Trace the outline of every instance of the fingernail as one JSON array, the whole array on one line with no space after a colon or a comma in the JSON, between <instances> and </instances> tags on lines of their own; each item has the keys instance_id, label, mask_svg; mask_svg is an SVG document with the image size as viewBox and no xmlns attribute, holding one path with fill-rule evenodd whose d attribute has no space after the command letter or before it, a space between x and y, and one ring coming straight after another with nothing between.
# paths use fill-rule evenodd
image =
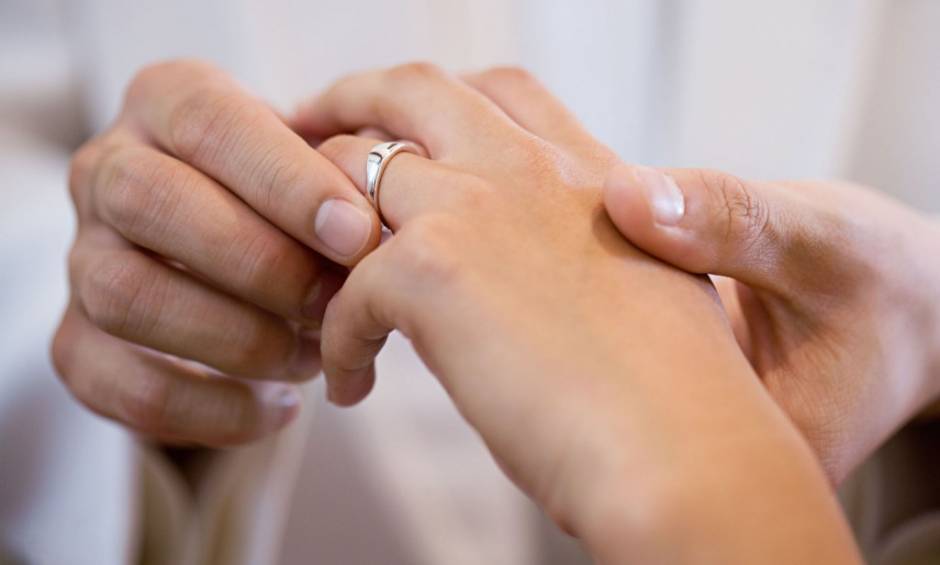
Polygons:
<instances>
[{"instance_id":1,"label":"fingernail","mask_svg":"<svg viewBox=\"0 0 940 565\"><path fill-rule=\"evenodd\" d=\"M345 200L335 198L326 201L320 207L316 215L314 229L320 241L338 255L345 257L353 256L362 250L368 240L371 230L371 222L369 216L351 203Z\"/></svg>"},{"instance_id":2,"label":"fingernail","mask_svg":"<svg viewBox=\"0 0 940 565\"><path fill-rule=\"evenodd\" d=\"M634 175L638 183L645 188L653 216L656 223L664 225L676 225L685 213L685 205L683 193L673 178L652 168L637 165L634 169Z\"/></svg>"}]
</instances>

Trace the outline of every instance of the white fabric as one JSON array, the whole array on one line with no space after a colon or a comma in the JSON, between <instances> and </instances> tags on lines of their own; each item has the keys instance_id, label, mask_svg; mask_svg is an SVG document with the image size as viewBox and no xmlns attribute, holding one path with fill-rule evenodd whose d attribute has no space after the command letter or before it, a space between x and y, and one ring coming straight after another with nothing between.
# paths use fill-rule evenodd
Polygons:
<instances>
[{"instance_id":1,"label":"white fabric","mask_svg":"<svg viewBox=\"0 0 940 565\"><path fill-rule=\"evenodd\" d=\"M6 204L0 211L0 518L0 551L26 556L34 564L116 565L130 562L140 528L140 479L155 468L125 433L79 408L56 381L47 358L48 342L66 294L64 259L73 224L64 186L68 155L82 126L98 131L116 114L124 84L142 64L172 56L200 56L229 69L251 89L286 109L345 72L415 59L432 60L456 71L506 63L527 65L564 99L596 134L630 161L718 167L760 177L844 176L874 183L928 209L940 210L937 186L940 140L940 73L936 60L940 4L929 0L792 0L775 3L728 0L545 2L538 0L364 1L227 0L139 2L100 0L20 0L0 5L0 189ZM477 437L461 421L445 396L402 339L393 338L378 362L382 377L372 398L358 408L343 412L325 405L317 388L307 406L312 424L290 442L297 455L297 479L258 482L259 501L245 502L268 525L284 520L283 529L243 527L254 548L283 547L281 563L574 563L578 554L499 473ZM265 504L285 488L294 504ZM84 101L85 124L75 121L78 99Z\"/></svg>"}]
</instances>

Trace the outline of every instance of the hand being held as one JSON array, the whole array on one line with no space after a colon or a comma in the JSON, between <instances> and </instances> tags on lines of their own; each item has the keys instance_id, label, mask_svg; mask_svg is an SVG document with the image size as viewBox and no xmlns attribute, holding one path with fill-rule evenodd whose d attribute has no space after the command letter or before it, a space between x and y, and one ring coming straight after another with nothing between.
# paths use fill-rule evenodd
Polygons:
<instances>
[{"instance_id":1,"label":"hand being held","mask_svg":"<svg viewBox=\"0 0 940 565\"><path fill-rule=\"evenodd\" d=\"M735 280L719 280L719 288L743 348L769 392L809 440L833 481L839 482L873 450L940 393L940 229L925 216L863 187L831 182L755 182L714 171L666 170L621 166L612 172L606 183L606 208L620 230L632 243L663 260L691 272L724 275Z\"/></svg>"},{"instance_id":2,"label":"hand being held","mask_svg":"<svg viewBox=\"0 0 940 565\"><path fill-rule=\"evenodd\" d=\"M638 252L617 232L603 208L601 185L617 159L536 82L520 71L500 70L457 79L434 67L420 64L351 76L336 83L299 115L299 128L317 138L331 137L317 148L364 189L366 156L377 140L342 134L370 127L422 144L429 157L401 153L389 164L382 181L379 205L394 235L357 265L328 307L323 324L322 355L331 400L340 404L353 404L368 394L375 377L374 358L392 328L404 333L510 476L562 525L583 538L598 562L769 562L852 562L855 554L828 488L806 445L766 395L737 346L711 285Z\"/></svg>"}]
</instances>

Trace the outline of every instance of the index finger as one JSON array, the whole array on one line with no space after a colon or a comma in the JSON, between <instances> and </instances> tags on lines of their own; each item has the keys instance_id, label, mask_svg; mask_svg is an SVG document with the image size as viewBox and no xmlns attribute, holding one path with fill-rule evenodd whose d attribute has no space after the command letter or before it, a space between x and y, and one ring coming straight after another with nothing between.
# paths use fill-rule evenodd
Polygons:
<instances>
[{"instance_id":1,"label":"index finger","mask_svg":"<svg viewBox=\"0 0 940 565\"><path fill-rule=\"evenodd\" d=\"M264 103L247 94L225 74L204 64L186 61L167 63L144 69L133 82L127 93L126 118L155 144L217 180L273 224L300 241L338 263L352 265L378 244L381 231L378 219L370 204L347 177L294 132Z\"/></svg>"}]
</instances>

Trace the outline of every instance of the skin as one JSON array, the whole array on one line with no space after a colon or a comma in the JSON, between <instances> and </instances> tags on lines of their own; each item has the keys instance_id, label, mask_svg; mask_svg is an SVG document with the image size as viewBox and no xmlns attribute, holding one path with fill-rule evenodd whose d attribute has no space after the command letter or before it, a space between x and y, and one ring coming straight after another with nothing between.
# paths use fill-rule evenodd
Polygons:
<instances>
[{"instance_id":1,"label":"skin","mask_svg":"<svg viewBox=\"0 0 940 565\"><path fill-rule=\"evenodd\" d=\"M299 396L291 383L314 376L319 371L319 345L316 332L329 299L345 276L335 265L352 265L377 245L381 228L370 204L340 171L318 154L271 109L243 91L223 73L201 62L176 61L145 68L129 85L123 110L109 130L85 144L74 156L69 184L79 222L69 259L71 298L53 343L52 358L63 381L77 399L95 411L159 441L216 446L245 443L285 426L298 410ZM359 235L337 223L336 218L358 221ZM331 222L323 222L325 211L333 212Z\"/></svg>"},{"instance_id":2,"label":"skin","mask_svg":"<svg viewBox=\"0 0 940 565\"><path fill-rule=\"evenodd\" d=\"M937 222L872 190L840 182L761 182L742 179L718 171L647 169L620 165L607 178L605 200L608 212L626 238L649 253L689 272L725 275L718 285L743 349L772 397L790 417L814 448L832 481L838 483L887 438L940 396L940 266L934 259L940 250ZM671 181L683 203L681 215L657 213L656 175Z\"/></svg>"},{"instance_id":3,"label":"skin","mask_svg":"<svg viewBox=\"0 0 940 565\"><path fill-rule=\"evenodd\" d=\"M602 186L617 160L536 83L517 71L498 71L460 81L429 65L417 64L347 77L329 89L303 112L297 122L307 134L328 139L318 149L362 189L365 155L377 140L343 134L369 126L423 144L428 156L398 155L383 177L380 206L395 235L359 263L325 311L321 345L330 398L341 405L355 404L369 392L375 378L374 358L392 328L404 333L510 477L564 528L581 538L598 563L856 563L859 558L823 473L799 433L771 401L736 343L718 299L708 281L668 267L627 244L604 211ZM494 93L507 74L525 86L527 104L513 106Z\"/></svg>"},{"instance_id":4,"label":"skin","mask_svg":"<svg viewBox=\"0 0 940 565\"><path fill-rule=\"evenodd\" d=\"M854 188L805 183L755 184L708 171L670 171L683 193L683 215L665 228L653 220L651 200L634 173L588 135L561 105L523 72L506 68L454 79L424 64L347 80L303 111L291 126L312 139L372 127L372 136L413 138L427 145L431 160L402 154L383 180L383 208L397 234L365 262L328 311L324 342L331 395L338 404L356 402L372 384L371 360L389 327L405 331L508 473L603 562L766 562L768 547L784 562L853 562L851 543L804 444L762 393L753 370L814 447L834 481L937 392L926 375L937 375L936 266L927 260L939 239L937 224ZM145 69L130 87L125 109L112 128L77 152L70 183L80 222L70 262L73 296L54 343L53 358L69 389L92 409L162 441L225 445L249 441L282 427L298 409L293 388L260 379L290 381L309 377L319 364L317 327L328 302L346 274L335 265L354 266L378 244L378 221L361 195L363 157L375 139L333 137L314 153L278 116L213 68L186 60ZM352 253L336 253L317 233L319 213L331 197L349 201L368 218L368 234ZM617 228L644 251L692 272L734 275L740 285L719 284L740 350L708 285L668 268L624 243L602 208L604 203Z\"/></svg>"}]
</instances>

